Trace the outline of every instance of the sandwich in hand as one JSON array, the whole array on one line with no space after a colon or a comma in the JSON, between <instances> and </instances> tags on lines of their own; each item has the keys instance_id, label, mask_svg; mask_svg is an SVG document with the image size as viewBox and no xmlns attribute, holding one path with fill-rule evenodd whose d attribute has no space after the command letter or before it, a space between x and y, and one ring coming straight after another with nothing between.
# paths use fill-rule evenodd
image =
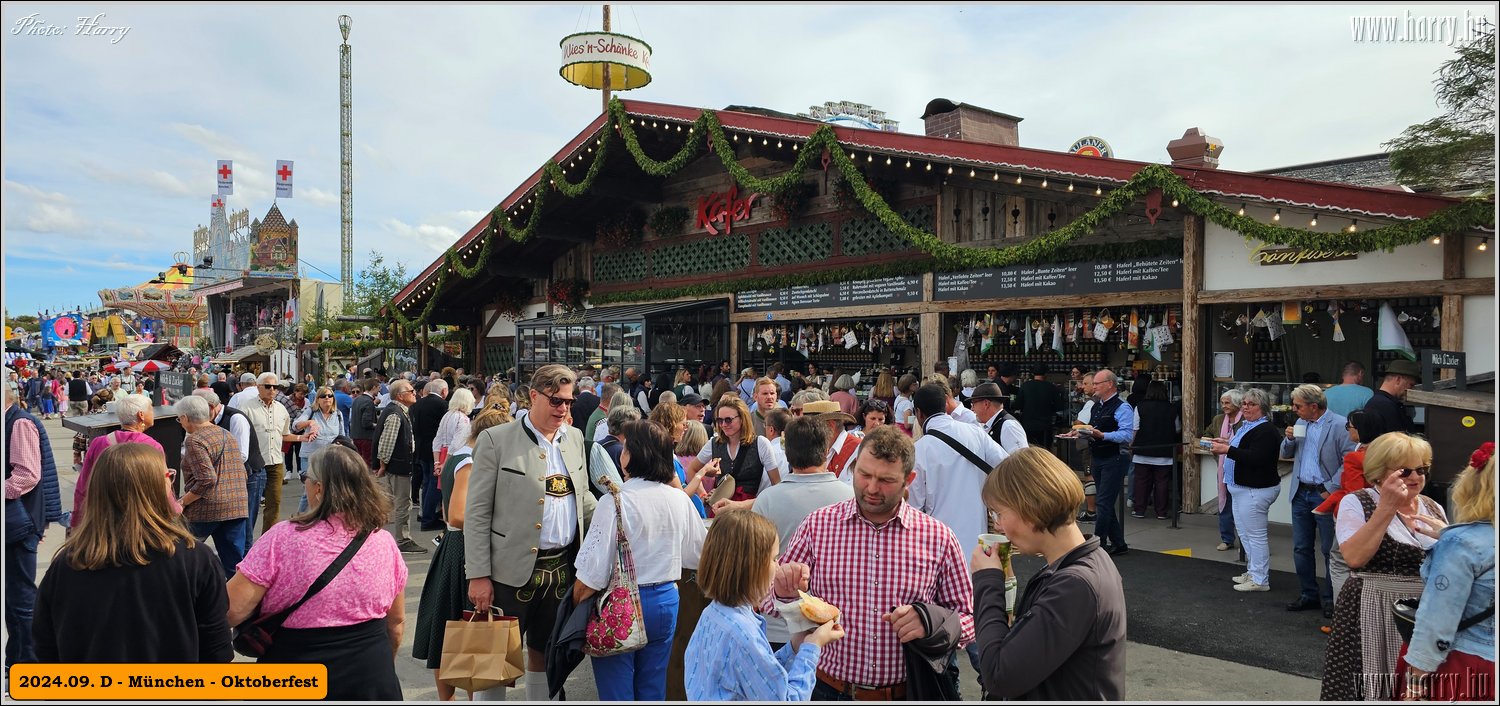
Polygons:
<instances>
[{"instance_id":1,"label":"sandwich in hand","mask_svg":"<svg viewBox=\"0 0 1500 706\"><path fill-rule=\"evenodd\" d=\"M839 609L818 598L802 591L798 591L801 598L800 610L807 619L818 624L824 624L837 619L840 614Z\"/></svg>"}]
</instances>

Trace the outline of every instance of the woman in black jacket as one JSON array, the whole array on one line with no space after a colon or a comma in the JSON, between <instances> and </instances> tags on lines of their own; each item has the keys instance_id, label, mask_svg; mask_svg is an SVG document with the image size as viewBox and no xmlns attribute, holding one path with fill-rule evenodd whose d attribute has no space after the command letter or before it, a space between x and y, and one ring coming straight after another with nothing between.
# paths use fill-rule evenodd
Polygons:
<instances>
[{"instance_id":1,"label":"woman in black jacket","mask_svg":"<svg viewBox=\"0 0 1500 706\"><path fill-rule=\"evenodd\" d=\"M1126 608L1121 579L1110 556L1100 548L1098 538L1085 540L1074 519L1084 494L1074 472L1046 449L1033 447L1017 450L989 474L981 495L991 514L991 525L1009 539L1012 552L1044 555L1048 565L1029 581L1010 622L1007 616L1005 582L1011 571L1008 551L1003 557L998 547L981 541L972 556L975 631L980 653L978 672L987 697L1020 700L1110 701L1124 699L1125 672Z\"/></svg>"},{"instance_id":2,"label":"woman in black jacket","mask_svg":"<svg viewBox=\"0 0 1500 706\"><path fill-rule=\"evenodd\" d=\"M1265 391L1252 388L1244 392L1241 410L1243 423L1230 439L1216 438L1211 446L1214 454L1224 454L1224 481L1231 496L1234 521L1248 559L1247 571L1233 578L1235 590L1245 592L1269 592L1269 573L1270 553L1267 530L1269 508L1280 494L1278 460L1282 434L1268 419L1270 403Z\"/></svg>"}]
</instances>

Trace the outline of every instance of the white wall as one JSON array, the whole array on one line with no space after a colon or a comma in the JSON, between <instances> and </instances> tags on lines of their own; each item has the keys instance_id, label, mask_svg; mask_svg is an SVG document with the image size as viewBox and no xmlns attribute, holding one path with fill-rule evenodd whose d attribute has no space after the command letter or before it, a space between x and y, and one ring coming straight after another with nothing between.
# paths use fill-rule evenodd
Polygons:
<instances>
[{"instance_id":1,"label":"white wall","mask_svg":"<svg viewBox=\"0 0 1500 706\"><path fill-rule=\"evenodd\" d=\"M1465 296L1463 302L1464 312L1463 351L1467 353L1467 374L1472 375L1479 373L1496 371L1497 365L1495 295Z\"/></svg>"},{"instance_id":2,"label":"white wall","mask_svg":"<svg viewBox=\"0 0 1500 706\"><path fill-rule=\"evenodd\" d=\"M1217 501L1217 462L1213 456L1192 454L1188 458L1197 460L1200 468L1200 507L1207 503L1211 505ZM1290 525L1291 519L1289 475L1283 475L1280 482L1281 492L1268 510L1268 521L1275 524ZM1290 465L1282 462L1280 470L1286 472L1290 469Z\"/></svg>"},{"instance_id":3,"label":"white wall","mask_svg":"<svg viewBox=\"0 0 1500 706\"><path fill-rule=\"evenodd\" d=\"M503 316L498 318L486 335L488 337L515 337L516 331L515 321ZM545 313L546 304L534 304L522 308L522 319L535 318L539 313ZM493 313L493 309L486 309L483 316L487 318Z\"/></svg>"},{"instance_id":4,"label":"white wall","mask_svg":"<svg viewBox=\"0 0 1500 706\"><path fill-rule=\"evenodd\" d=\"M1206 225L1204 276L1204 290L1263 288L1333 284L1350 284L1442 279L1443 248L1426 242L1399 248L1393 253L1384 252L1360 253L1356 259L1350 260L1291 265L1263 266L1250 260L1251 253L1262 244L1209 221ZM1346 218L1320 216L1318 232L1333 232L1350 224ZM1306 227L1308 214L1296 214L1283 210L1283 224ZM1269 214L1253 214L1262 220L1269 220ZM1487 276L1477 270L1468 276Z\"/></svg>"}]
</instances>

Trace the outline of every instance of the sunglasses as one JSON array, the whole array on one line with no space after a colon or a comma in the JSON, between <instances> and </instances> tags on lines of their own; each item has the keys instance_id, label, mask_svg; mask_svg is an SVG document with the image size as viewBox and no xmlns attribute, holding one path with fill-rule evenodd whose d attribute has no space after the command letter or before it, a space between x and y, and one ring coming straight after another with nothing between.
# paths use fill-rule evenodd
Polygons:
<instances>
[{"instance_id":1,"label":"sunglasses","mask_svg":"<svg viewBox=\"0 0 1500 706\"><path fill-rule=\"evenodd\" d=\"M566 398L549 395L545 395L541 393L536 393L540 396L544 397L549 403L554 408L562 407L566 405L570 405L576 401L576 398Z\"/></svg>"},{"instance_id":2,"label":"sunglasses","mask_svg":"<svg viewBox=\"0 0 1500 706\"><path fill-rule=\"evenodd\" d=\"M317 396L320 399L329 398L333 398L336 396L332 394L321 394Z\"/></svg>"},{"instance_id":3,"label":"sunglasses","mask_svg":"<svg viewBox=\"0 0 1500 706\"><path fill-rule=\"evenodd\" d=\"M274 389L280 386L273 384L263 384L259 387L266 389Z\"/></svg>"},{"instance_id":4,"label":"sunglasses","mask_svg":"<svg viewBox=\"0 0 1500 706\"><path fill-rule=\"evenodd\" d=\"M1401 478L1408 478L1414 473L1424 478L1429 474L1430 466L1422 466L1414 468L1405 468L1395 469L1398 471Z\"/></svg>"},{"instance_id":5,"label":"sunglasses","mask_svg":"<svg viewBox=\"0 0 1500 706\"><path fill-rule=\"evenodd\" d=\"M719 417L715 419L715 422L720 425L725 425L730 424L735 422L739 419L738 415L733 417Z\"/></svg>"}]
</instances>

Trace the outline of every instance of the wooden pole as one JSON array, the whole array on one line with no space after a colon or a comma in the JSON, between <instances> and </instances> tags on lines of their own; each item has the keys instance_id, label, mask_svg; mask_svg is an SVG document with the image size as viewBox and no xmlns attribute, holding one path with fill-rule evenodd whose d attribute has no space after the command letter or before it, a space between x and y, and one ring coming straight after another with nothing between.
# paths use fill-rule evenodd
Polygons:
<instances>
[{"instance_id":1,"label":"wooden pole","mask_svg":"<svg viewBox=\"0 0 1500 706\"><path fill-rule=\"evenodd\" d=\"M1203 386L1204 366L1203 347L1206 339L1200 307L1199 294L1203 285L1205 224L1202 217L1194 215L1184 219L1183 234L1183 267L1181 351L1182 409L1182 438L1191 443L1203 425L1200 399ZM1200 475L1199 457L1189 452L1184 452L1181 510L1194 514L1199 511Z\"/></svg>"},{"instance_id":2,"label":"wooden pole","mask_svg":"<svg viewBox=\"0 0 1500 706\"><path fill-rule=\"evenodd\" d=\"M1442 297L1441 312L1440 345L1442 350L1451 351L1463 351L1463 312L1464 296L1456 294L1446 294ZM1466 240L1462 233L1451 233L1445 239L1443 246L1443 275L1445 280L1465 279L1465 255L1464 248ZM1439 379L1450 379L1456 376L1456 370L1446 369L1439 372Z\"/></svg>"},{"instance_id":3,"label":"wooden pole","mask_svg":"<svg viewBox=\"0 0 1500 706\"><path fill-rule=\"evenodd\" d=\"M602 95L602 112L607 114L611 95L611 80L612 65L604 61L603 66L604 73ZM610 6L606 3L603 7L603 31L607 33L611 30L610 13Z\"/></svg>"}]
</instances>

